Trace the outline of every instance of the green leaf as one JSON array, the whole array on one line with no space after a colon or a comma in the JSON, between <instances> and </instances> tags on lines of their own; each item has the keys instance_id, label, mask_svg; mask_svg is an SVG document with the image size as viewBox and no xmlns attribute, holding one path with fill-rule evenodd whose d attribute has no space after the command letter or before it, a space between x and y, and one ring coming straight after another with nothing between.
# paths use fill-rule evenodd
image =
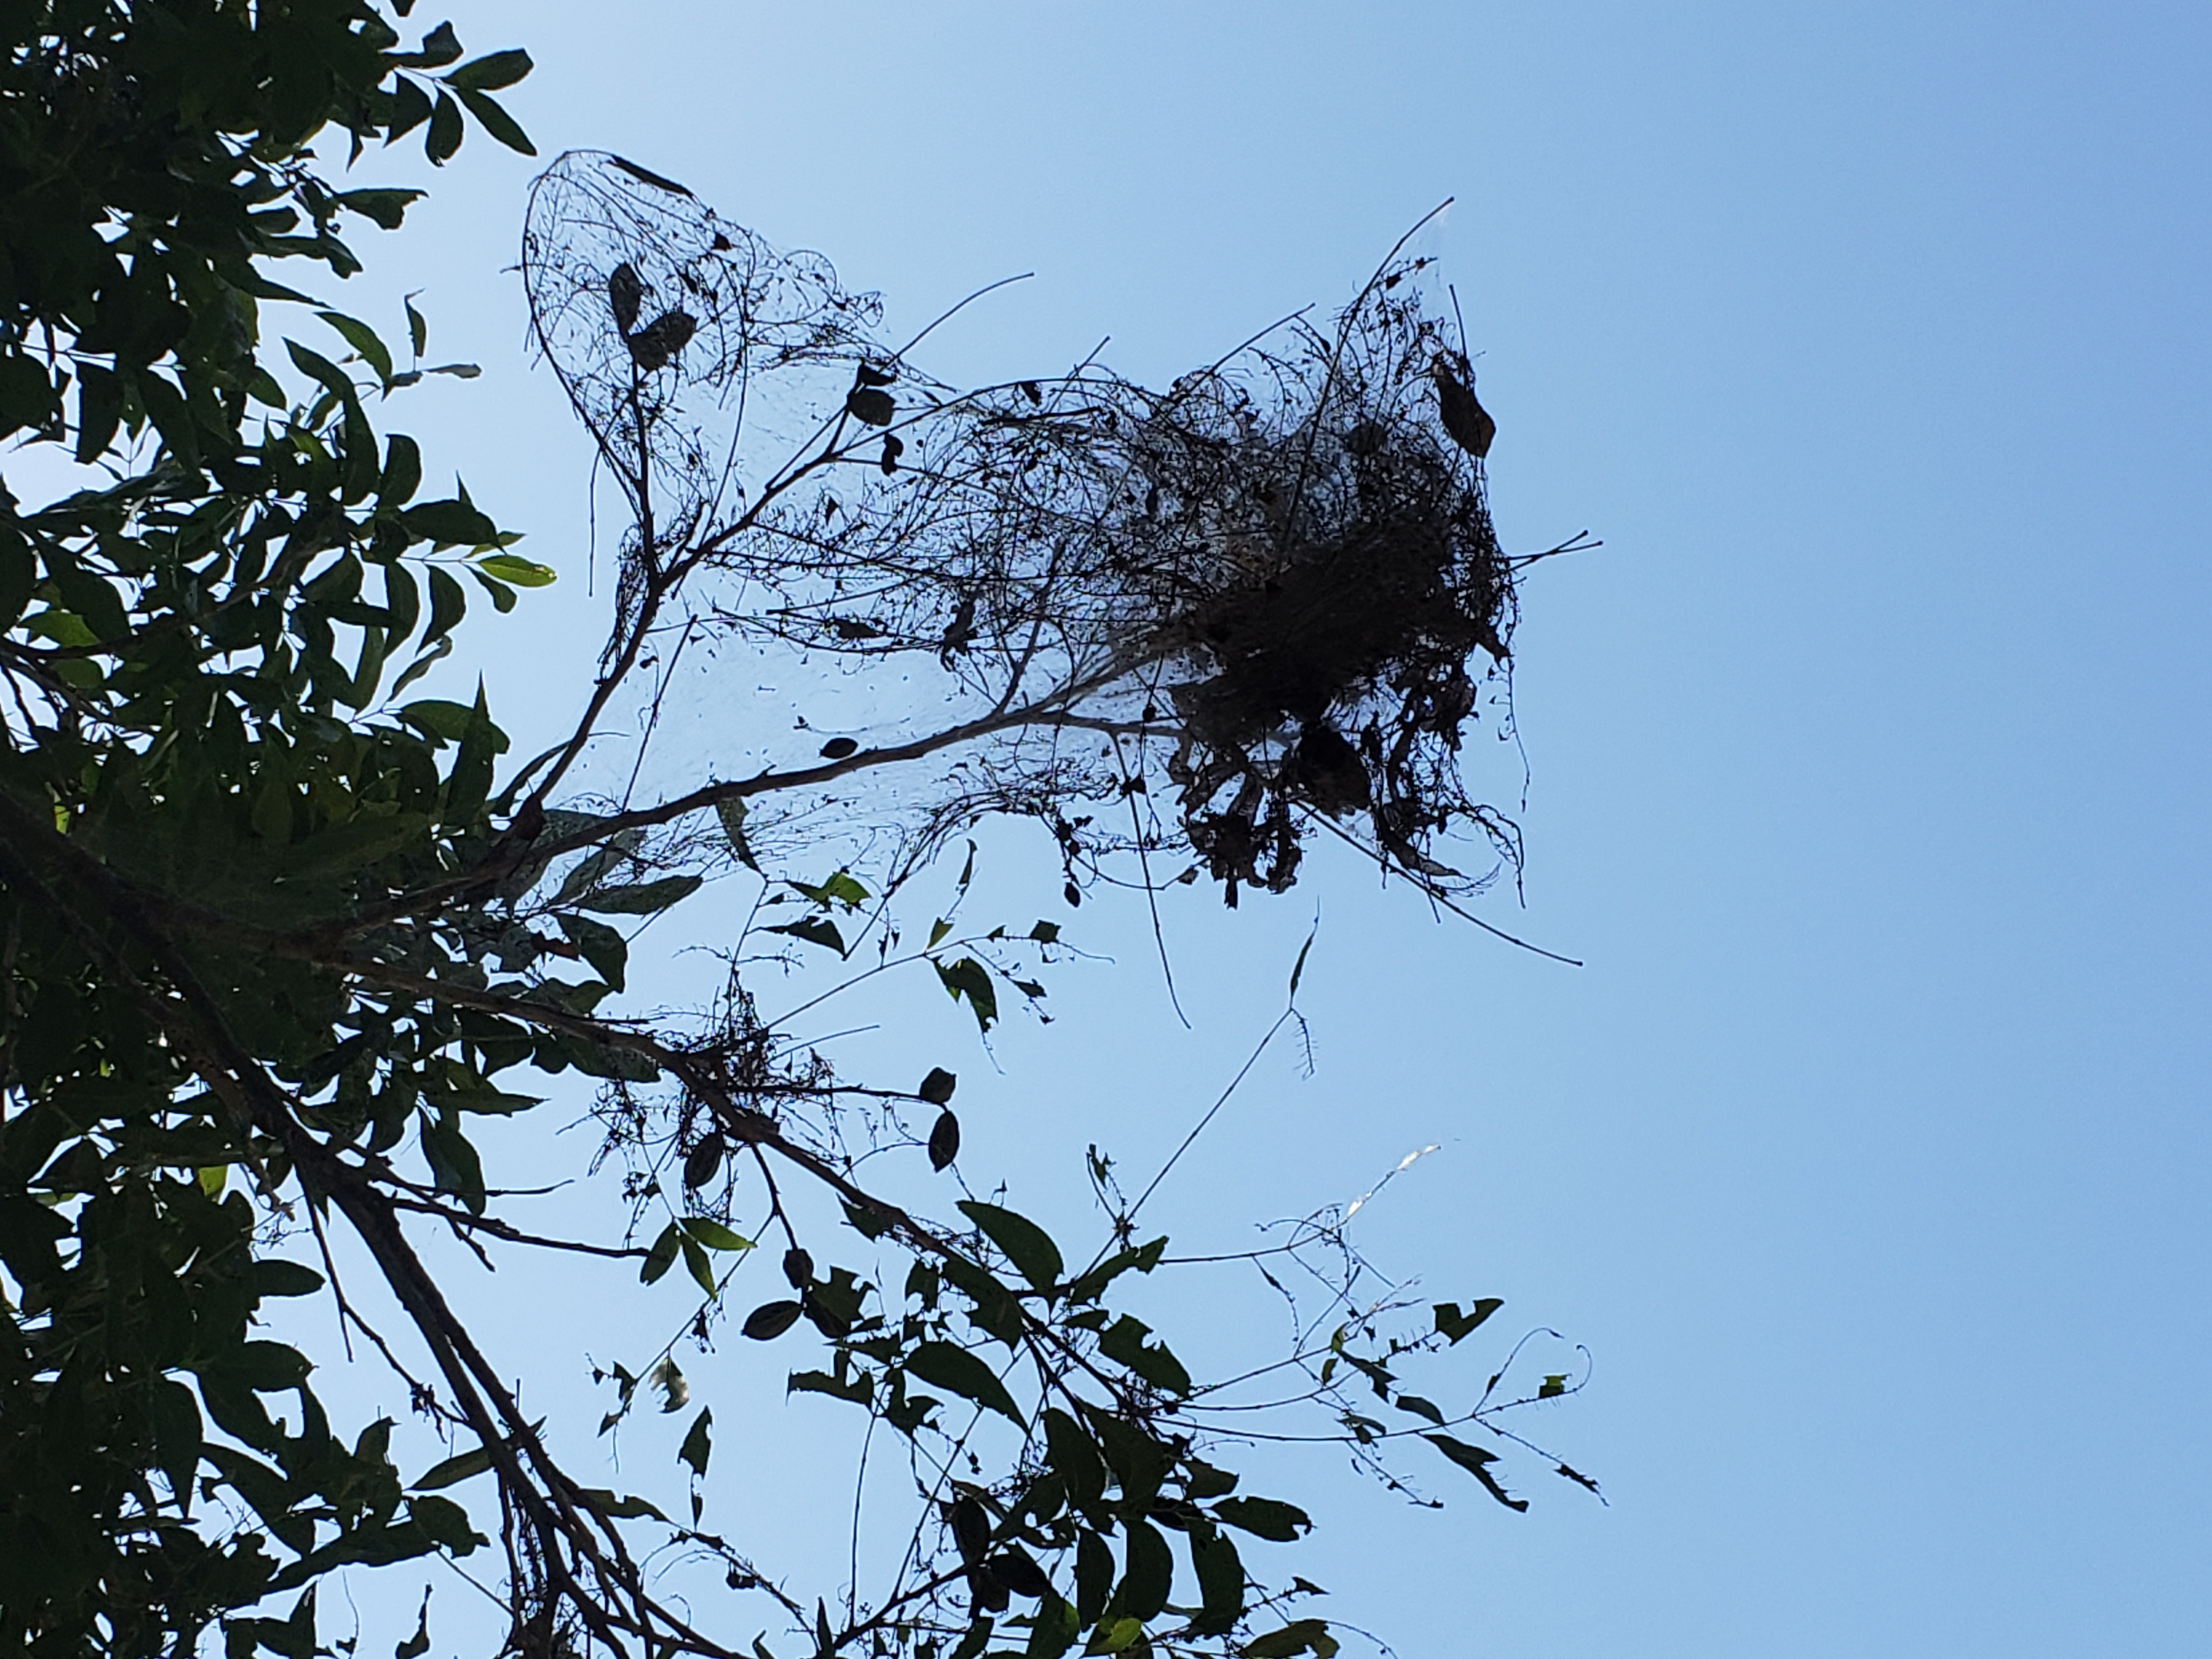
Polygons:
<instances>
[{"instance_id":1,"label":"green leaf","mask_svg":"<svg viewBox=\"0 0 2212 1659\"><path fill-rule=\"evenodd\" d=\"M611 989L618 993L625 989L628 943L617 929L582 915L562 912L554 918L565 937L574 945L586 963Z\"/></svg>"},{"instance_id":2,"label":"green leaf","mask_svg":"<svg viewBox=\"0 0 2212 1659\"><path fill-rule=\"evenodd\" d=\"M471 705L444 699L422 699L408 704L398 711L400 720L422 732L445 742L457 742L465 736L476 712Z\"/></svg>"},{"instance_id":3,"label":"green leaf","mask_svg":"<svg viewBox=\"0 0 2212 1659\"><path fill-rule=\"evenodd\" d=\"M491 787L495 757L507 750L509 741L490 719L482 680L448 779L442 821L450 825L472 824L482 810Z\"/></svg>"},{"instance_id":4,"label":"green leaf","mask_svg":"<svg viewBox=\"0 0 2212 1659\"><path fill-rule=\"evenodd\" d=\"M718 1294L718 1286L712 1262L705 1249L696 1239L687 1235L681 1239L681 1249L687 1268L705 1295L711 1298Z\"/></svg>"},{"instance_id":5,"label":"green leaf","mask_svg":"<svg viewBox=\"0 0 2212 1659\"><path fill-rule=\"evenodd\" d=\"M1076 1607L1048 1589L1035 1614L1030 1638L1025 1648L1025 1659L1060 1659L1080 1632L1081 1626Z\"/></svg>"},{"instance_id":6,"label":"green leaf","mask_svg":"<svg viewBox=\"0 0 2212 1659\"><path fill-rule=\"evenodd\" d=\"M1214 1505L1214 1513L1225 1523L1271 1542L1292 1542L1313 1524L1304 1511L1293 1504L1267 1498L1241 1497L1224 1498Z\"/></svg>"},{"instance_id":7,"label":"green leaf","mask_svg":"<svg viewBox=\"0 0 2212 1659\"><path fill-rule=\"evenodd\" d=\"M740 1253L756 1249L755 1243L737 1233L721 1222L707 1217L690 1217L684 1219L681 1224L685 1231L706 1248L720 1252Z\"/></svg>"},{"instance_id":8,"label":"green leaf","mask_svg":"<svg viewBox=\"0 0 2212 1659\"><path fill-rule=\"evenodd\" d=\"M469 574L491 598L495 611L501 614L511 613L517 602L517 595L512 586L488 574L481 568L472 565L467 567Z\"/></svg>"},{"instance_id":9,"label":"green leaf","mask_svg":"<svg viewBox=\"0 0 2212 1659\"><path fill-rule=\"evenodd\" d=\"M919 1097L926 1103L941 1107L949 1103L956 1090L957 1075L942 1067L933 1067L921 1082L917 1091Z\"/></svg>"},{"instance_id":10,"label":"green leaf","mask_svg":"<svg viewBox=\"0 0 2212 1659\"><path fill-rule=\"evenodd\" d=\"M1016 1402L1001 1381L979 1357L964 1348L939 1340L921 1343L906 1359L905 1370L925 1382L945 1388L981 1407L998 1412L1019 1426L1027 1427Z\"/></svg>"},{"instance_id":11,"label":"green leaf","mask_svg":"<svg viewBox=\"0 0 2212 1659\"><path fill-rule=\"evenodd\" d=\"M1467 1313L1462 1315L1456 1302L1432 1304L1436 1331L1446 1337L1449 1344L1454 1345L1480 1325L1504 1305L1503 1298L1492 1297L1477 1300Z\"/></svg>"},{"instance_id":12,"label":"green leaf","mask_svg":"<svg viewBox=\"0 0 2212 1659\"><path fill-rule=\"evenodd\" d=\"M450 1457L434 1465L414 1483L410 1490L416 1492L430 1492L453 1486L494 1468L494 1458L489 1448L481 1445L472 1450Z\"/></svg>"},{"instance_id":13,"label":"green leaf","mask_svg":"<svg viewBox=\"0 0 2212 1659\"><path fill-rule=\"evenodd\" d=\"M711 1455L711 1407L703 1407L685 1436L678 1453L678 1460L690 1466L695 1479L704 1478Z\"/></svg>"},{"instance_id":14,"label":"green leaf","mask_svg":"<svg viewBox=\"0 0 2212 1659\"><path fill-rule=\"evenodd\" d=\"M849 912L856 910L870 898L868 890L846 871L841 869L817 886L795 881L785 883L814 903L826 908L841 904Z\"/></svg>"},{"instance_id":15,"label":"green leaf","mask_svg":"<svg viewBox=\"0 0 2212 1659\"><path fill-rule=\"evenodd\" d=\"M557 580L556 573L547 566L509 554L499 553L477 560L477 568L504 581L525 587L536 588L550 585Z\"/></svg>"},{"instance_id":16,"label":"green leaf","mask_svg":"<svg viewBox=\"0 0 2212 1659\"><path fill-rule=\"evenodd\" d=\"M1525 1512L1528 1507L1528 1501L1510 1497L1490 1472L1487 1466L1498 1461L1495 1455L1443 1434L1430 1434L1420 1437L1439 1449L1449 1460L1472 1474L1497 1500L1508 1508Z\"/></svg>"},{"instance_id":17,"label":"green leaf","mask_svg":"<svg viewBox=\"0 0 2212 1659\"><path fill-rule=\"evenodd\" d=\"M676 1224L672 1222L666 1225L651 1247L641 1267L640 1281L650 1285L664 1276L673 1264L680 1249L682 1236Z\"/></svg>"},{"instance_id":18,"label":"green leaf","mask_svg":"<svg viewBox=\"0 0 2212 1659\"><path fill-rule=\"evenodd\" d=\"M1060 1253L1048 1235L1036 1224L1012 1211L973 1200L962 1200L957 1206L991 1242L994 1243L1036 1290L1048 1291L1057 1284L1064 1269Z\"/></svg>"},{"instance_id":19,"label":"green leaf","mask_svg":"<svg viewBox=\"0 0 2212 1659\"><path fill-rule=\"evenodd\" d=\"M716 808L718 818L732 854L742 864L758 873L759 866L747 838L744 826L748 807L743 798L733 798L719 802Z\"/></svg>"},{"instance_id":20,"label":"green leaf","mask_svg":"<svg viewBox=\"0 0 2212 1659\"><path fill-rule=\"evenodd\" d=\"M449 635L437 641L435 645L420 653L413 663L393 682L390 695L396 696L424 675L441 660L452 653L453 639Z\"/></svg>"},{"instance_id":21,"label":"green leaf","mask_svg":"<svg viewBox=\"0 0 2212 1659\"><path fill-rule=\"evenodd\" d=\"M653 915L663 911L699 889L702 878L683 873L645 883L599 889L578 901L582 908L605 914Z\"/></svg>"},{"instance_id":22,"label":"green leaf","mask_svg":"<svg viewBox=\"0 0 2212 1659\"><path fill-rule=\"evenodd\" d=\"M456 1116L442 1112L435 1117L424 1119L420 1140L432 1171L434 1190L457 1195L473 1213L483 1214L487 1194L478 1152L460 1129Z\"/></svg>"}]
</instances>

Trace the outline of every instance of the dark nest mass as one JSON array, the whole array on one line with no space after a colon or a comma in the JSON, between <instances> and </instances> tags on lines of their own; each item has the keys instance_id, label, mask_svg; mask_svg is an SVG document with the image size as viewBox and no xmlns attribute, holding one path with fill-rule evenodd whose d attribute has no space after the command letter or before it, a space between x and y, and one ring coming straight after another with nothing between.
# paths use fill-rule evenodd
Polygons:
<instances>
[{"instance_id":1,"label":"dark nest mass","mask_svg":"<svg viewBox=\"0 0 2212 1659\"><path fill-rule=\"evenodd\" d=\"M865 824L896 877L951 832L990 811L1032 814L1054 824L1073 873L1118 852L1189 849L1227 890L1290 886L1305 836L1323 823L1436 893L1468 890L1518 854L1510 822L1473 797L1462 776L1462 733L1489 708L1503 721L1518 562L1502 552L1485 503L1483 462L1496 428L1476 398L1462 342L1420 306L1416 260L1395 258L1328 323L1295 318L1223 361L1155 392L1087 362L1065 376L961 392L921 374L906 351L878 342L873 296L847 294L818 256L779 254L669 183L606 155L569 155L535 193L525 263L539 337L635 509L615 654L685 648L727 669L659 684L640 731L660 730L672 696L702 697L732 738L715 775L793 769L816 757L787 733L837 732L850 769L793 817L794 850ZM1450 839L1476 843L1483 869L1464 875L1444 857ZM779 706L760 704L769 663Z\"/></svg>"}]
</instances>

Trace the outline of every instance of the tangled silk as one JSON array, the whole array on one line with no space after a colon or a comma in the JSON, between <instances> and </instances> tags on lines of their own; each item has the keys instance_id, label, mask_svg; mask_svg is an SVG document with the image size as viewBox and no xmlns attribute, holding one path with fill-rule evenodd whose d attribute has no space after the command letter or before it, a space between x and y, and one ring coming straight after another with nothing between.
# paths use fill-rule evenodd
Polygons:
<instances>
[{"instance_id":1,"label":"tangled silk","mask_svg":"<svg viewBox=\"0 0 2212 1659\"><path fill-rule=\"evenodd\" d=\"M1320 819L1435 892L1466 891L1518 857L1514 826L1472 796L1461 774L1462 730L1489 707L1504 721L1516 566L1501 550L1485 503L1483 460L1496 428L1474 397L1462 343L1421 309L1413 260L1395 256L1327 327L1297 318L1224 360L1153 392L1088 362L1066 376L959 391L874 337L882 313L874 296L847 292L819 255L778 252L671 182L606 154L568 154L541 178L532 196L524 259L537 337L630 504L615 644L658 667L603 774L671 791L853 754L834 785L753 830L758 848L818 856L825 839L896 881L952 831L994 811L1035 816L1054 826L1073 877L1116 852L1189 848L1235 900L1240 884L1283 890ZM1449 839L1474 842L1482 872L1468 877L1447 861Z\"/></svg>"}]
</instances>

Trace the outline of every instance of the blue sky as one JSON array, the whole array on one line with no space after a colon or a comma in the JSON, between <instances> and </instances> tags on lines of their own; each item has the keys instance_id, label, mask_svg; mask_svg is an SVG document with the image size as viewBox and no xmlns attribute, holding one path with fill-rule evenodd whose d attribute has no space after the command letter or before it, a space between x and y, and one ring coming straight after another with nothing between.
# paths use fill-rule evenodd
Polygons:
<instances>
[{"instance_id":1,"label":"blue sky","mask_svg":"<svg viewBox=\"0 0 2212 1659\"><path fill-rule=\"evenodd\" d=\"M1484 913L1588 963L1571 970L1503 948L1327 859L1292 896L1231 917L1194 889L1165 917L1194 1031L1173 1024L1139 917L1086 906L1083 937L1118 963L1054 982L1059 1021L959 1059L971 1141L1045 1212L1079 1216L1074 1153L1107 1134L1139 1165L1169 1148L1273 1016L1297 943L1322 918L1306 996L1318 1069L1271 1058L1188 1162L1159 1214L1190 1241L1355 1194L1416 1146L1440 1144L1370 1217L1369 1246L1444 1297L1492 1294L1592 1348L1595 1382L1542 1433L1607 1485L1608 1510L1553 1481L1527 1517L1464 1497L1431 1515L1305 1464L1276 1482L1322 1517L1306 1572L1405 1656L2059 1655L2203 1651L2212 1639L2206 984L2208 363L2208 14L2185 6L763 5L470 3L455 20L471 49L525 44L540 68L509 101L544 149L605 146L678 178L779 245L817 246L915 323L983 281L1038 272L945 332L933 365L952 378L1056 368L1108 335L1124 373L1164 380L1302 304L1343 301L1409 222L1455 197L1438 240L1501 430L1489 467L1499 530L1519 550L1590 529L1606 547L1532 574L1516 645L1518 718L1532 763L1525 909L1501 896ZM549 374L526 368L514 256L529 165L479 140L371 267L357 309L420 287L437 356L475 357L487 372L394 410L563 580L477 639L495 702L528 754L580 688L609 587L586 584L585 453ZM1010 843L996 874L1008 907L1040 908L1058 884Z\"/></svg>"}]
</instances>

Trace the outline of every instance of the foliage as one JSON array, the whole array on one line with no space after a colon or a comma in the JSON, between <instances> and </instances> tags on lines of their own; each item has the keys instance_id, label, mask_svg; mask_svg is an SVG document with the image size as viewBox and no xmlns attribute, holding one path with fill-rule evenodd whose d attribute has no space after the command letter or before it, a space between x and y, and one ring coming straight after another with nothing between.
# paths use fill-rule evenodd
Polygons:
<instances>
[{"instance_id":1,"label":"foliage","mask_svg":"<svg viewBox=\"0 0 2212 1659\"><path fill-rule=\"evenodd\" d=\"M970 1197L932 1217L861 1182L863 1153L905 1146L941 1173L961 1156L954 1074L939 1066L911 1089L851 1084L756 1005L759 953L877 951L872 973L925 964L986 1033L1065 946L1054 923L900 939L890 892L982 811L1024 811L1054 826L1075 896L1111 854L1191 850L1227 887L1286 885L1301 826L1364 815L1374 854L1439 897L1467 890L1432 849L1455 823L1510 856L1510 827L1459 792L1453 757L1474 702L1468 657L1504 664L1515 569L1488 529L1466 362L1383 272L1340 325L1152 395L1099 371L957 395L868 337L873 311L812 256L785 259L657 176L611 157L563 157L538 189L526 258L541 337L634 506L616 629L572 738L518 767L487 703L404 695L452 650L472 587L503 611L552 578L466 496L423 500L424 459L369 409L423 375L424 323L409 307L409 368L375 330L305 291L357 270L348 219L397 228L416 191L332 185L315 144L343 131L354 157L418 131L434 164L456 155L467 118L516 149L530 143L493 95L529 71L519 50L470 59L443 22L405 48L396 16L364 0L53 0L10 9L0 137L0 412L12 477L72 479L40 506L0 489L0 1640L34 1654L189 1652L219 1631L233 1659L317 1652L316 1591L335 1571L497 1547L514 1653L733 1652L763 1595L813 1650L973 1659L1009 1635L1028 1652L1334 1654L1338 1638L1236 1540L1293 1541L1310 1523L1218 1465L1270 1400L1388 1478L1416 1437L1517 1507L1469 1431L1516 1441L1500 1414L1572 1388L1561 1372L1522 1399L1508 1358L1471 1407L1449 1412L1401 1389L1405 1364L1461 1342L1495 1311L1374 1291L1336 1214L1304 1223L1250 1258L1323 1275L1289 1355L1250 1376L1201 1381L1117 1297L1173 1261L1093 1154L1112 1237L1085 1261L1012 1208ZM913 1449L917 1520L888 1588L801 1590L700 1523L720 1424L699 1405L678 1452L693 1485L688 1524L570 1473L521 1408L490 1344L455 1316L410 1229L433 1223L485 1249L568 1249L696 1281L697 1312L657 1356L611 1370L610 1431L645 1397L688 1407L678 1347L737 1311L738 1279L778 1236L782 1285L738 1316L743 1337L815 1345L788 1385L846 1402ZM667 666L695 637L702 651L786 651L799 663L915 655L946 678L948 699L894 710L898 734L835 735L799 762L637 798L587 788L593 736L666 702ZM532 1237L505 1218L477 1128L532 1109L516 1068L588 1079L642 1232L620 1243ZM633 923L732 877L763 890L721 994L693 1018L619 1016ZM449 1454L410 1481L393 1458L394 1422L334 1425L302 1352L260 1334L264 1302L319 1296L396 1372ZM342 1223L364 1249L408 1328L390 1334L337 1280L327 1235ZM722 1570L735 1610L661 1592L642 1559L665 1546ZM786 863L844 838L878 851L811 882ZM843 1266L777 1175L835 1200ZM740 400L757 418L710 458L708 427ZM1358 615L1351 577L1382 559L1395 573ZM1097 826L1100 799L1129 804L1126 838ZM798 447L746 471L780 430ZM1181 804L1150 815L1155 773Z\"/></svg>"}]
</instances>

